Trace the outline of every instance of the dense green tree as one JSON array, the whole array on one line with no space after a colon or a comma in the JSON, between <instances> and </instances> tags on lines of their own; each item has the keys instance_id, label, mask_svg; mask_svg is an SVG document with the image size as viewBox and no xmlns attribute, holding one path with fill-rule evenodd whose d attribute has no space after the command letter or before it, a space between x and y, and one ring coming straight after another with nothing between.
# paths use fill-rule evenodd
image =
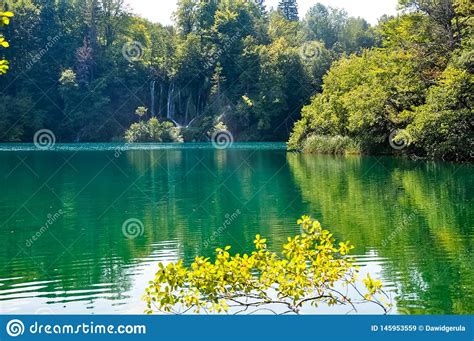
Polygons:
<instances>
[{"instance_id":1,"label":"dense green tree","mask_svg":"<svg viewBox=\"0 0 474 341\"><path fill-rule=\"evenodd\" d=\"M305 30L309 39L323 41L328 48L332 48L336 42L337 42L347 16L345 11L329 8L320 3L318 3L310 8L304 19Z\"/></svg>"},{"instance_id":2,"label":"dense green tree","mask_svg":"<svg viewBox=\"0 0 474 341\"><path fill-rule=\"evenodd\" d=\"M386 18L380 24L379 31L383 38L383 48L366 51L359 56L354 55L336 62L324 79L323 92L313 98L312 103L302 110L302 119L296 124L290 140L290 148L301 149L311 141L321 141L314 136L347 136L360 143L365 151L390 151L403 151L414 155L463 160L471 158L473 142L472 127L472 45L472 9L462 1L445 0L437 2L417 0L409 1L401 0L399 4L409 12L397 18ZM346 31L344 39L355 40Z\"/></svg>"},{"instance_id":3,"label":"dense green tree","mask_svg":"<svg viewBox=\"0 0 474 341\"><path fill-rule=\"evenodd\" d=\"M376 34L365 19L349 17L347 13L343 10L327 7L320 3L318 3L310 8L303 21L304 29L307 39L322 41L327 48L336 50L338 52L344 52L348 53L359 52L365 48L370 48L378 43Z\"/></svg>"},{"instance_id":4,"label":"dense green tree","mask_svg":"<svg viewBox=\"0 0 474 341\"><path fill-rule=\"evenodd\" d=\"M300 29L300 23L292 21L288 21L280 12L276 11L269 14L268 35L270 40L275 41L282 37L291 42L293 46L296 46L302 44L304 39L303 33Z\"/></svg>"},{"instance_id":5,"label":"dense green tree","mask_svg":"<svg viewBox=\"0 0 474 341\"><path fill-rule=\"evenodd\" d=\"M279 11L287 20L292 21L297 21L299 20L298 11L298 7L297 0L280 0L278 5L278 9Z\"/></svg>"},{"instance_id":6,"label":"dense green tree","mask_svg":"<svg viewBox=\"0 0 474 341\"><path fill-rule=\"evenodd\" d=\"M178 31L184 36L194 31L195 27L195 12L197 4L195 0L179 0L177 6L177 10L174 14L174 17Z\"/></svg>"},{"instance_id":7,"label":"dense green tree","mask_svg":"<svg viewBox=\"0 0 474 341\"><path fill-rule=\"evenodd\" d=\"M411 138L411 143L429 156L447 159L468 159L474 148L473 98L472 89L474 78L469 72L449 66L443 73L435 86L430 88L425 104L415 108L413 112L406 112L407 116L413 117L406 130Z\"/></svg>"},{"instance_id":8,"label":"dense green tree","mask_svg":"<svg viewBox=\"0 0 474 341\"><path fill-rule=\"evenodd\" d=\"M263 134L270 139L277 137L280 130L285 135L298 116L300 108L306 101L311 93L309 85L309 79L302 64L298 48L293 48L283 37L268 46L263 46L259 47L260 70L259 85L256 98L254 98L254 109L257 120L257 128L258 134Z\"/></svg>"},{"instance_id":9,"label":"dense green tree","mask_svg":"<svg viewBox=\"0 0 474 341\"><path fill-rule=\"evenodd\" d=\"M438 36L437 42L442 42L448 49L452 50L459 45L461 39L461 35L458 15L455 10L454 1L452 0L441 0L437 1L427 0L399 0L399 4L408 11L413 11L425 14L429 19L432 25L431 30L434 35Z\"/></svg>"},{"instance_id":10,"label":"dense green tree","mask_svg":"<svg viewBox=\"0 0 474 341\"><path fill-rule=\"evenodd\" d=\"M413 106L422 103L426 85L420 75L418 65L412 63L412 55L401 52L389 52L381 50L366 52L361 56L352 56L338 61L331 69L325 78L322 94L316 95L311 104L303 108L303 117L307 126L304 130L296 129L292 137L292 142L297 144L307 134L312 132L322 135L338 135L349 136L357 139L369 146L383 145L391 131L403 124L402 111L407 110Z\"/></svg>"}]
</instances>

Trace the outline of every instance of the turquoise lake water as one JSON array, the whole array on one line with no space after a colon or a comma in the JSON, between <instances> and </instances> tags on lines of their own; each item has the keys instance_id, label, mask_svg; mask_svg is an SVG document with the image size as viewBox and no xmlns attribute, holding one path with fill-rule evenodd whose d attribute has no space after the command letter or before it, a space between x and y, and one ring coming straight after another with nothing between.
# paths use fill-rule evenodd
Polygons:
<instances>
[{"instance_id":1,"label":"turquoise lake water","mask_svg":"<svg viewBox=\"0 0 474 341\"><path fill-rule=\"evenodd\" d=\"M474 186L473 165L416 161L385 157L332 157L287 153L284 144L262 144L236 144L228 150L216 150L209 144L169 145L128 145L109 144L57 145L54 150L37 151L33 145L0 145L0 313L101 313L141 313L146 308L141 298L160 261L167 262L183 259L187 264L199 255L212 255L213 248L232 244L234 252L249 252L257 232L268 238L270 248L278 250L288 237L300 233L295 221L303 214L313 215L339 239L352 241L360 269L382 279L395 304L394 313L409 314L474 314L474 274L472 252L474 244L473 206Z\"/></svg>"}]
</instances>

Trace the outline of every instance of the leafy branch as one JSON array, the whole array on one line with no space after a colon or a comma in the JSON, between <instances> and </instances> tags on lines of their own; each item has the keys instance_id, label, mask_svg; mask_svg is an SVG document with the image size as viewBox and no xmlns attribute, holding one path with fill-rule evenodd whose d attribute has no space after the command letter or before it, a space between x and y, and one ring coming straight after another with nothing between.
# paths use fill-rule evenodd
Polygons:
<instances>
[{"instance_id":1,"label":"leafy branch","mask_svg":"<svg viewBox=\"0 0 474 341\"><path fill-rule=\"evenodd\" d=\"M305 216L298 221L304 233L289 239L283 247L282 256L268 250L266 240L259 235L254 239L255 249L250 255L229 255L230 246L216 249L216 259L212 263L209 258L197 257L189 268L185 268L182 261L171 263L166 266L161 263L154 279L146 290L144 298L147 303L147 313L151 314L156 311L173 314L202 313L252 314L262 311L278 314L300 314L304 307L325 304L329 306L344 305L351 307L351 311L357 311L356 304L371 303L379 306L384 314L388 313L391 307L380 281L368 276L362 281L364 285L364 293L359 289L357 279L358 267L354 265L355 259L347 255L354 247L348 242L341 242L336 245L333 236L328 230L324 230L319 222Z\"/></svg>"},{"instance_id":2,"label":"leafy branch","mask_svg":"<svg viewBox=\"0 0 474 341\"><path fill-rule=\"evenodd\" d=\"M0 12L0 28L10 24L10 18L14 16L15 15L11 12ZM1 59L0 62L0 75L5 74L8 70L9 68L8 61ZM4 35L0 33L0 46L4 48L8 48L9 44L7 40L2 36Z\"/></svg>"}]
</instances>

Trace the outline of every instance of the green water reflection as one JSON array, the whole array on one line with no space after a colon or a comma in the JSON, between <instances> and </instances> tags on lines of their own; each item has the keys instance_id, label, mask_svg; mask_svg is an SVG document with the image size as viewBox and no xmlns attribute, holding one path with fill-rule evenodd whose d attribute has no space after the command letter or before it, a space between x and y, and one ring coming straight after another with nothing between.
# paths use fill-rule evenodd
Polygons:
<instances>
[{"instance_id":1,"label":"green water reflection","mask_svg":"<svg viewBox=\"0 0 474 341\"><path fill-rule=\"evenodd\" d=\"M0 152L0 312L28 313L47 308L56 313L113 313L142 312L143 305L139 298L158 261L191 260L198 254L211 255L215 246L232 245L235 252L249 251L256 233L268 236L271 247L278 247L291 235L300 232L294 221L303 213L311 214L333 230L338 238L349 239L358 247L354 250L363 266L378 271L394 294L397 313L437 313L464 314L474 312L474 273L471 253L474 241L472 202L472 165L415 162L390 158L358 157L338 158L289 154L280 146L251 144L220 152L204 145L188 148L149 149L126 151L101 146L81 148L68 147L67 151L36 152L32 151ZM123 223L129 219L139 219L145 229L135 239L123 234Z\"/></svg>"}]
</instances>

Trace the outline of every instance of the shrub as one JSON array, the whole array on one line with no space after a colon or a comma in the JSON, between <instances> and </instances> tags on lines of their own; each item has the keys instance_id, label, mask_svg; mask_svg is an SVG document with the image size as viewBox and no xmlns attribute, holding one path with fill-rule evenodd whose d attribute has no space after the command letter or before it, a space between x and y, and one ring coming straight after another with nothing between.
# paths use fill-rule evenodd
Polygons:
<instances>
[{"instance_id":1,"label":"shrub","mask_svg":"<svg viewBox=\"0 0 474 341\"><path fill-rule=\"evenodd\" d=\"M209 258L197 257L189 268L184 267L183 262L171 263L166 266L160 263L158 272L146 291L147 313L151 314L156 310L169 313L184 313L190 311L196 313L203 311L218 313L231 311L235 314L260 310L269 310L276 305L282 306L285 313L299 313L304 306L309 305L317 306L322 303L330 305L348 305L356 310L354 302L347 294L351 289L362 301L376 304L386 313L391 305L383 303L382 283L368 276L363 281L366 293L362 293L362 289L356 286L358 269L354 264L354 259L347 255L353 247L349 242L336 243L331 233L327 230L323 230L319 222L305 216L298 222L303 230L302 234L288 240L281 254L269 251L265 239L258 234L254 242L256 250L249 254L230 256L230 246L216 249L216 257L213 263ZM348 291L344 294L336 288L336 283L346 286Z\"/></svg>"},{"instance_id":2,"label":"shrub","mask_svg":"<svg viewBox=\"0 0 474 341\"><path fill-rule=\"evenodd\" d=\"M303 118L295 123L294 128L290 136L288 143L288 149L291 151L295 151L300 150L304 147L302 145L306 138L308 133L308 124L307 120L303 115Z\"/></svg>"},{"instance_id":3,"label":"shrub","mask_svg":"<svg viewBox=\"0 0 474 341\"><path fill-rule=\"evenodd\" d=\"M125 139L128 143L143 142L183 142L183 139L181 135L180 129L176 127L170 122L159 122L158 118L153 117L149 121L145 122L141 121L137 123L132 124L125 134Z\"/></svg>"},{"instance_id":4,"label":"shrub","mask_svg":"<svg viewBox=\"0 0 474 341\"><path fill-rule=\"evenodd\" d=\"M361 154L362 152L360 145L352 139L348 137L344 136L321 136L313 134L306 139L303 144L303 150L305 153L339 155L354 154Z\"/></svg>"}]
</instances>

